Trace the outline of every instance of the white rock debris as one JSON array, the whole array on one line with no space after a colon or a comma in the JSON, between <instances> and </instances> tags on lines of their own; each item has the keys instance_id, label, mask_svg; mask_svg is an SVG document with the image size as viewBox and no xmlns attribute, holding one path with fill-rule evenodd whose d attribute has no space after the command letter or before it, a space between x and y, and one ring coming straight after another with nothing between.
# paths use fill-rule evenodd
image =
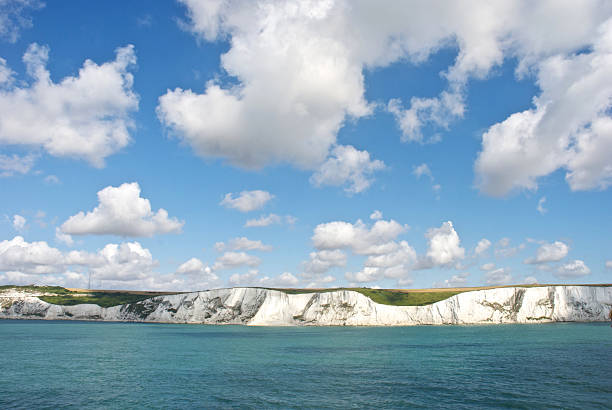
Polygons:
<instances>
[{"instance_id":1,"label":"white rock debris","mask_svg":"<svg viewBox=\"0 0 612 410\"><path fill-rule=\"evenodd\" d=\"M139 302L105 308L92 304L65 306L46 303L32 293L17 291L0 293L0 319L86 320L210 324L237 324L267 326L297 326L306 325L329 326L343 325L360 326L397 326L420 325L567 322L607 321L612 305L612 287L600 286L543 286L539 287L510 287L464 292L430 305L422 306L390 306L376 303L359 292L344 290L316 293L288 294L281 291L257 288L232 288L154 297Z\"/></svg>"}]
</instances>

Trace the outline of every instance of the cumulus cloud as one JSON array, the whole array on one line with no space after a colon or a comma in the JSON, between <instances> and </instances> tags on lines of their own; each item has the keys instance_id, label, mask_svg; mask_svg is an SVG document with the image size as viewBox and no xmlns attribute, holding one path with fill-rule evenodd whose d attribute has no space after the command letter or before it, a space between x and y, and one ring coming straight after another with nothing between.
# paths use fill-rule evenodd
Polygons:
<instances>
[{"instance_id":1,"label":"cumulus cloud","mask_svg":"<svg viewBox=\"0 0 612 410\"><path fill-rule=\"evenodd\" d=\"M454 287L460 287L466 285L470 273L465 272L460 274L452 275L451 279L447 279L442 282L438 282L434 283L433 288Z\"/></svg>"},{"instance_id":2,"label":"cumulus cloud","mask_svg":"<svg viewBox=\"0 0 612 410\"><path fill-rule=\"evenodd\" d=\"M32 21L29 15L31 11L37 10L43 7L44 3L38 0L0 0L0 38L12 43L16 42L22 29L26 29L32 27Z\"/></svg>"},{"instance_id":3,"label":"cumulus cloud","mask_svg":"<svg viewBox=\"0 0 612 410\"><path fill-rule=\"evenodd\" d=\"M149 237L156 234L179 233L184 223L175 218L169 218L166 210L162 208L153 213L149 199L140 197L141 190L138 183L133 183L125 183L118 187L106 187L97 193L99 204L91 211L86 213L80 212L72 216L60 226L62 233L73 235L114 235L138 237Z\"/></svg>"},{"instance_id":4,"label":"cumulus cloud","mask_svg":"<svg viewBox=\"0 0 612 410\"><path fill-rule=\"evenodd\" d=\"M303 263L303 269L306 274L321 274L325 273L330 269L334 267L346 267L347 257L345 253L338 249L332 250L322 250L310 253L309 260Z\"/></svg>"},{"instance_id":5,"label":"cumulus cloud","mask_svg":"<svg viewBox=\"0 0 612 410\"><path fill-rule=\"evenodd\" d=\"M25 227L27 221L26 220L23 216L16 214L13 216L13 220L12 222L13 228L17 231L22 231Z\"/></svg>"},{"instance_id":6,"label":"cumulus cloud","mask_svg":"<svg viewBox=\"0 0 612 410\"><path fill-rule=\"evenodd\" d=\"M377 280L384 277L397 279L404 278L409 274L411 266L416 262L416 251L405 241L396 241L397 237L405 231L406 227L393 220L377 220L370 227L359 220L355 223L337 221L320 224L315 228L312 238L313 244L317 251L311 254L311 260L305 264L312 269L319 266L321 274L326 270L322 269L328 265L319 259L323 256L330 258L334 255L335 266L344 265L345 261L340 250L349 250L354 254L367 256L362 271L354 273L350 272L345 273L345 277L352 282L368 282Z\"/></svg>"},{"instance_id":7,"label":"cumulus cloud","mask_svg":"<svg viewBox=\"0 0 612 410\"><path fill-rule=\"evenodd\" d=\"M22 236L17 236L10 240L5 240L0 242L0 271L11 271L20 272L26 274L38 274L57 273L61 272L63 268L64 258L63 254L58 250L48 246L47 242L37 242L27 243Z\"/></svg>"},{"instance_id":8,"label":"cumulus cloud","mask_svg":"<svg viewBox=\"0 0 612 410\"><path fill-rule=\"evenodd\" d=\"M487 284L496 286L499 285L506 285L511 283L513 279L508 268L499 268L487 272L485 275L485 280Z\"/></svg>"},{"instance_id":9,"label":"cumulus cloud","mask_svg":"<svg viewBox=\"0 0 612 410\"><path fill-rule=\"evenodd\" d=\"M452 221L447 221L442 224L440 228L433 228L428 230L425 236L428 240L428 249L426 255L429 261L433 263L433 265L447 265L464 258L465 254L465 249L461 247L459 237L453 226Z\"/></svg>"},{"instance_id":10,"label":"cumulus cloud","mask_svg":"<svg viewBox=\"0 0 612 410\"><path fill-rule=\"evenodd\" d=\"M12 176L16 174L26 174L30 172L34 165L36 159L35 155L30 154L23 156L21 156L14 154L10 156L6 155L0 154L0 177L8 177Z\"/></svg>"},{"instance_id":11,"label":"cumulus cloud","mask_svg":"<svg viewBox=\"0 0 612 410\"><path fill-rule=\"evenodd\" d=\"M216 259L215 263L213 266L213 270L223 270L243 266L247 266L254 267L259 265L261 261L258 257L248 254L244 252L233 252L229 251L224 253Z\"/></svg>"},{"instance_id":12,"label":"cumulus cloud","mask_svg":"<svg viewBox=\"0 0 612 410\"><path fill-rule=\"evenodd\" d=\"M407 241L400 241L393 249L386 253L369 255L364 262L364 269L368 268L377 269L379 270L381 276L388 278L400 279L407 279L409 274L417 260L417 254L413 247L409 245Z\"/></svg>"},{"instance_id":13,"label":"cumulus cloud","mask_svg":"<svg viewBox=\"0 0 612 410\"><path fill-rule=\"evenodd\" d=\"M344 40L336 37L338 26L331 20L342 21L334 17L334 5L244 1L220 3L183 0L188 9L189 29L209 42L224 36L230 39L231 47L221 58L222 69L239 80L239 85L227 86L210 81L202 94L177 88L160 97L157 112L161 121L203 157L226 157L232 164L255 169L274 162L288 162L303 168L315 169L324 161L346 116L359 117L369 114L371 110L363 98L364 80L360 65L356 64Z\"/></svg>"},{"instance_id":14,"label":"cumulus cloud","mask_svg":"<svg viewBox=\"0 0 612 410\"><path fill-rule=\"evenodd\" d=\"M462 94L457 90L453 92L443 91L439 97L433 98L424 98L412 97L409 108L404 108L400 99L391 99L387 105L387 109L394 117L402 133L401 140L405 142L424 142L424 138L422 132L422 128L428 124L439 126L446 129L452 119L459 118L463 116L465 110L463 98ZM425 142L435 142L439 141L439 136L435 135Z\"/></svg>"},{"instance_id":15,"label":"cumulus cloud","mask_svg":"<svg viewBox=\"0 0 612 410\"><path fill-rule=\"evenodd\" d=\"M159 274L154 270L159 266L150 251L137 242L126 242L118 244L108 244L94 253L82 250L75 250L64 252L50 246L45 242L26 242L20 235L12 239L0 242L0 283L29 284L33 283L77 287L87 287L89 277L92 282L107 289L148 289L186 291L220 285L218 278L211 269L195 258L183 263L173 274Z\"/></svg>"},{"instance_id":16,"label":"cumulus cloud","mask_svg":"<svg viewBox=\"0 0 612 410\"><path fill-rule=\"evenodd\" d=\"M327 159L317 170L310 179L311 183L318 187L325 185L337 186L348 185L343 189L349 194L354 194L362 192L369 188L373 181L372 174L376 171L385 169L385 164L379 160L370 160L370 154L366 151L360 151L351 146L346 146L338 145L332 150L331 154Z\"/></svg>"},{"instance_id":17,"label":"cumulus cloud","mask_svg":"<svg viewBox=\"0 0 612 410\"><path fill-rule=\"evenodd\" d=\"M293 225L298 219L290 215L287 215L283 217L272 213L267 215L261 215L259 218L247 220L244 226L247 227L263 227L276 224L281 224L285 223L289 225Z\"/></svg>"},{"instance_id":18,"label":"cumulus cloud","mask_svg":"<svg viewBox=\"0 0 612 410\"><path fill-rule=\"evenodd\" d=\"M223 242L218 242L215 244L215 248L218 252L222 252L226 250L232 251L241 250L247 250L268 251L272 250L272 246L263 244L261 240L251 240L245 237L238 237L230 240L227 244Z\"/></svg>"},{"instance_id":19,"label":"cumulus cloud","mask_svg":"<svg viewBox=\"0 0 612 410\"><path fill-rule=\"evenodd\" d=\"M40 275L52 273L63 273L71 266L80 266L87 267L96 278L120 281L126 281L145 278L157 264L153 259L150 251L142 247L138 242L117 244L108 244L95 254L84 251L72 251L64 253L55 248L50 247L45 241L28 243L22 237L18 236L10 240L0 241L0 271L12 271Z\"/></svg>"},{"instance_id":20,"label":"cumulus cloud","mask_svg":"<svg viewBox=\"0 0 612 410\"><path fill-rule=\"evenodd\" d=\"M609 260L605 262L605 267L608 269L612 269L612 260Z\"/></svg>"},{"instance_id":21,"label":"cumulus cloud","mask_svg":"<svg viewBox=\"0 0 612 410\"><path fill-rule=\"evenodd\" d=\"M432 182L434 178L431 171L429 167L426 163L422 164L413 168L413 173L417 178L421 178L423 176L428 177Z\"/></svg>"},{"instance_id":22,"label":"cumulus cloud","mask_svg":"<svg viewBox=\"0 0 612 410\"><path fill-rule=\"evenodd\" d=\"M575 260L564 264L560 266L556 272L555 271L555 276L562 278L573 278L582 277L587 275L591 273L590 268L581 260Z\"/></svg>"},{"instance_id":23,"label":"cumulus cloud","mask_svg":"<svg viewBox=\"0 0 612 410\"><path fill-rule=\"evenodd\" d=\"M576 54L577 48L558 53L538 62L534 69L541 92L534 100L534 108L512 114L505 120L490 127L483 137L482 150L475 164L480 190L493 196L502 196L513 190L520 189L536 190L538 178L548 175L560 168L566 171L565 178L572 190L606 189L612 182L612 119L609 114L612 106L612 86L608 80L612 75L612 23L612 19L600 25L591 25L589 29L596 27L598 32L581 45L589 51Z\"/></svg>"},{"instance_id":24,"label":"cumulus cloud","mask_svg":"<svg viewBox=\"0 0 612 410\"><path fill-rule=\"evenodd\" d=\"M71 247L74 243L72 236L67 234L63 233L59 227L56 227L55 232L55 239Z\"/></svg>"},{"instance_id":25,"label":"cumulus cloud","mask_svg":"<svg viewBox=\"0 0 612 410\"><path fill-rule=\"evenodd\" d=\"M524 261L524 263L529 264L538 264L550 262L555 262L560 260L567 256L569 249L568 245L560 241L556 241L553 243L542 243L538 249L535 257L529 258Z\"/></svg>"},{"instance_id":26,"label":"cumulus cloud","mask_svg":"<svg viewBox=\"0 0 612 410\"><path fill-rule=\"evenodd\" d=\"M529 276L525 278L523 282L526 284L530 285L535 284L539 284L538 279L532 276Z\"/></svg>"},{"instance_id":27,"label":"cumulus cloud","mask_svg":"<svg viewBox=\"0 0 612 410\"><path fill-rule=\"evenodd\" d=\"M355 224L341 221L337 221L320 224L316 227L312 238L313 244L318 250L349 249L355 253L361 255L380 254L385 253L392 249L395 249L396 245L393 240L407 229L404 226L393 220L378 220L369 228L359 219Z\"/></svg>"},{"instance_id":28,"label":"cumulus cloud","mask_svg":"<svg viewBox=\"0 0 612 410\"><path fill-rule=\"evenodd\" d=\"M144 248L137 242L130 242L118 244L108 244L96 255L102 259L99 266L94 265L91 269L92 275L98 279L120 281L126 281L143 279L150 275L153 268L157 266L158 262L154 260L151 253L148 249Z\"/></svg>"},{"instance_id":29,"label":"cumulus cloud","mask_svg":"<svg viewBox=\"0 0 612 410\"><path fill-rule=\"evenodd\" d=\"M483 237L478 243L473 252L477 255L481 255L489 249L491 245L491 243L488 239L484 238Z\"/></svg>"},{"instance_id":30,"label":"cumulus cloud","mask_svg":"<svg viewBox=\"0 0 612 410\"><path fill-rule=\"evenodd\" d=\"M241 212L249 212L255 210L260 209L275 196L266 191L258 190L251 191L243 191L234 198L234 194L228 192L219 204L229 208L237 209Z\"/></svg>"},{"instance_id":31,"label":"cumulus cloud","mask_svg":"<svg viewBox=\"0 0 612 410\"><path fill-rule=\"evenodd\" d=\"M320 251L327 251L350 250L353 254L366 256L363 267L360 271L345 272L345 278L353 283L363 283L376 281L385 278L396 279L399 285L408 285L413 282L409 274L414 270L427 269L437 266L447 266L464 258L465 251L460 245L459 237L450 221L443 223L440 228L432 228L425 235L428 240L428 250L426 255L418 255L413 247L406 241L396 239L408 228L393 220L378 220L369 227L359 219L356 223L337 221L320 224L315 228L312 238L313 244L317 251L311 254L311 259L304 264L312 263L312 266L320 267L320 273L326 272L327 265L318 260ZM337 253L339 261L341 254Z\"/></svg>"},{"instance_id":32,"label":"cumulus cloud","mask_svg":"<svg viewBox=\"0 0 612 410\"><path fill-rule=\"evenodd\" d=\"M3 114L0 120L0 144L21 145L34 148L41 148L53 156L81 158L98 168L104 166L105 158L126 146L130 141L129 129L133 126L129 114L138 108L138 96L132 91L133 77L129 70L136 62L134 47L130 45L116 49L116 60L99 65L87 59L77 75L65 78L54 84L46 67L50 48L36 44L31 44L22 58L32 82L28 85L10 85L0 90L0 110Z\"/></svg>"},{"instance_id":33,"label":"cumulus cloud","mask_svg":"<svg viewBox=\"0 0 612 410\"><path fill-rule=\"evenodd\" d=\"M274 287L278 287L282 288L287 287L294 287L299 284L299 279L289 272L285 272L275 277L264 276L260 278L258 270L252 270L243 274L233 274L228 281L230 286L253 286Z\"/></svg>"},{"instance_id":34,"label":"cumulus cloud","mask_svg":"<svg viewBox=\"0 0 612 410\"><path fill-rule=\"evenodd\" d=\"M189 277L189 283L196 283L200 286L208 286L220 283L219 282L219 277L216 275L211 267L206 265L200 260L194 257L185 262L178 267L176 271L176 275L185 275Z\"/></svg>"},{"instance_id":35,"label":"cumulus cloud","mask_svg":"<svg viewBox=\"0 0 612 410\"><path fill-rule=\"evenodd\" d=\"M494 252L496 257L506 258L511 257L517 254L521 250L525 249L525 245L526 244L522 243L515 247L511 246L511 242L510 238L504 237L498 241L495 247L495 251Z\"/></svg>"},{"instance_id":36,"label":"cumulus cloud","mask_svg":"<svg viewBox=\"0 0 612 410\"><path fill-rule=\"evenodd\" d=\"M377 210L376 210L372 212L372 214L368 217L372 220L379 220L383 218L383 215L381 211Z\"/></svg>"},{"instance_id":37,"label":"cumulus cloud","mask_svg":"<svg viewBox=\"0 0 612 410\"><path fill-rule=\"evenodd\" d=\"M484 271L490 271L494 269L496 265L493 263L488 263L481 265L480 269Z\"/></svg>"},{"instance_id":38,"label":"cumulus cloud","mask_svg":"<svg viewBox=\"0 0 612 410\"><path fill-rule=\"evenodd\" d=\"M161 121L203 157L223 157L240 166L259 167L269 163L282 161L313 169L323 162L336 140L336 135L346 118L358 118L369 114L371 109L364 96L363 70L385 66L400 60L417 64L427 60L430 55L443 48L457 48L455 62L442 73L449 86L434 98L413 97L407 109L397 100L389 101L388 108L397 118L405 140L422 140L424 126L447 128L450 121L464 114L467 85L470 78L484 78L507 59L518 59L520 74L551 54L576 50L588 45L595 33L595 27L609 16L612 5L594 1L573 2L560 5L556 2L533 3L526 0L497 2L475 1L467 5L433 0L419 8L410 3L387 0L375 4L343 0L320 2L303 2L266 0L221 2L217 1L181 0L187 7L188 20L183 26L205 41L228 39L231 48L221 57L221 67L238 81L224 85L210 80L202 93L177 88L160 97L157 113Z\"/></svg>"}]
</instances>

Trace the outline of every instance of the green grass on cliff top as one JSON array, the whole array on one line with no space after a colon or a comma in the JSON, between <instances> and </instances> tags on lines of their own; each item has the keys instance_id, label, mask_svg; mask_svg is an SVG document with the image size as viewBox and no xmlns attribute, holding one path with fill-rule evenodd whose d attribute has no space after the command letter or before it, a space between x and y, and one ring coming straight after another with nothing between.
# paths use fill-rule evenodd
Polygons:
<instances>
[{"instance_id":1,"label":"green grass on cliff top","mask_svg":"<svg viewBox=\"0 0 612 410\"><path fill-rule=\"evenodd\" d=\"M76 291L57 286L12 286L8 285L6 286L0 286L0 291L11 289L41 293L47 293L49 295L39 296L40 299L48 303L67 306L82 304L96 304L102 307L108 307L130 303L134 303L157 296L170 294L167 292L152 292L108 291L104 290L100 291Z\"/></svg>"},{"instance_id":2,"label":"green grass on cliff top","mask_svg":"<svg viewBox=\"0 0 612 410\"><path fill-rule=\"evenodd\" d=\"M102 307L107 307L137 302L157 296L181 293L177 292L120 291L114 290L72 290L57 286L19 286L5 285L0 287L0 292L11 289L50 294L38 297L45 302L60 305L96 304ZM303 289L272 289L291 294L317 293L344 290L356 291L370 298L376 303L397 306L419 306L428 305L448 298L460 293L474 290L491 289L496 287L474 287L470 288L432 289L387 289L353 288ZM536 285L510 285L497 287L521 287L554 286L558 285L534 284ZM582 286L612 286L611 284L600 284L598 285L579 285Z\"/></svg>"},{"instance_id":3,"label":"green grass on cliff top","mask_svg":"<svg viewBox=\"0 0 612 410\"><path fill-rule=\"evenodd\" d=\"M295 294L328 292L342 290L348 290L358 292L368 297L377 303L381 304L397 306L420 306L432 304L463 292L459 290L444 290L428 292L415 292L394 290L382 289L360 288L335 288L333 289L319 289L315 290L309 289L277 289L286 293Z\"/></svg>"}]
</instances>

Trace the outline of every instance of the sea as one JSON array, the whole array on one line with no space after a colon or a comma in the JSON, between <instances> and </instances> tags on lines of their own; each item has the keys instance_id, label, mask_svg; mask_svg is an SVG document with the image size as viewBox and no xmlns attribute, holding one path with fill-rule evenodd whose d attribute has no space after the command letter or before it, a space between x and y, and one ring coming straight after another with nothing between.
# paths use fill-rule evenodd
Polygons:
<instances>
[{"instance_id":1,"label":"sea","mask_svg":"<svg viewBox=\"0 0 612 410\"><path fill-rule=\"evenodd\" d=\"M573 408L577 409L612 408L612 328L609 323L563 323L527 325L376 327L265 327L54 321L0 320L0 409L33 409L37 408L114 409L147 408L172 409L199 408L392 408Z\"/></svg>"}]
</instances>

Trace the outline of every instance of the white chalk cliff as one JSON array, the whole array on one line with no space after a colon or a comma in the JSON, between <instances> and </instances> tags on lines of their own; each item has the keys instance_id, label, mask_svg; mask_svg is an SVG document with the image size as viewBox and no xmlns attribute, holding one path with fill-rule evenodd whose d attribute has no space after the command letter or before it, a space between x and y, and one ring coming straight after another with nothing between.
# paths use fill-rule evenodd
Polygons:
<instances>
[{"instance_id":1,"label":"white chalk cliff","mask_svg":"<svg viewBox=\"0 0 612 410\"><path fill-rule=\"evenodd\" d=\"M578 321L606 321L612 306L612 287L600 286L543 286L526 288L522 287L501 288L464 292L433 304L424 306L390 306L376 303L359 292L342 290L318 293L288 294L281 291L256 288L234 288L154 297L140 302L105 308L91 304L64 306L46 303L31 293L18 291L0 293L0 319L90 320L214 324L236 324L270 326L319 325L392 326L456 324L531 323Z\"/></svg>"}]
</instances>

